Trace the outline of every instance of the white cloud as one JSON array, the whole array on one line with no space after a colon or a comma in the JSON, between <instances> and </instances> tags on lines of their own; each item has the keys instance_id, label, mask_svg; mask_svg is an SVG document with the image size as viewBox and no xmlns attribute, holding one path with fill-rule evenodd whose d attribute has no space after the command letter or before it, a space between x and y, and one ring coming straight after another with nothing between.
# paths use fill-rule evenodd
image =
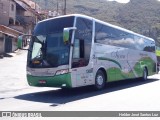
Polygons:
<instances>
[{"instance_id":1,"label":"white cloud","mask_svg":"<svg viewBox=\"0 0 160 120\"><path fill-rule=\"evenodd\" d=\"M127 3L131 1L129 0L106 0L109 1L115 1L121 3ZM156 0L159 1L160 3L160 0Z\"/></svg>"},{"instance_id":2,"label":"white cloud","mask_svg":"<svg viewBox=\"0 0 160 120\"><path fill-rule=\"evenodd\" d=\"M129 0L106 0L109 1L115 1L121 3L127 3L131 1ZM160 0L159 0L159 1L160 1Z\"/></svg>"}]
</instances>

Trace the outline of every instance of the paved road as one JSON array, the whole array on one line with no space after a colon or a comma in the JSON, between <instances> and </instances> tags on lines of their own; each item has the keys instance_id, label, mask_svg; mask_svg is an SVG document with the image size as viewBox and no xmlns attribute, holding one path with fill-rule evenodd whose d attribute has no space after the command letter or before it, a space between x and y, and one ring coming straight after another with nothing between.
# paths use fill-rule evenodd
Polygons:
<instances>
[{"instance_id":1,"label":"paved road","mask_svg":"<svg viewBox=\"0 0 160 120\"><path fill-rule=\"evenodd\" d=\"M65 111L63 110L72 111L146 111L150 110L155 111L160 111L160 74L155 75L150 77L150 78L147 82L143 82L139 80L131 80L112 83L108 84L107 89L100 91L94 91L91 87L87 87L70 90L65 91L57 88L43 88L31 87L27 85L26 78L26 70L25 72L26 64L26 59L27 53L22 51L13 57L5 57L4 59L0 59L0 111L8 110L24 111L36 110L41 111L45 110L52 111Z\"/></svg>"}]
</instances>

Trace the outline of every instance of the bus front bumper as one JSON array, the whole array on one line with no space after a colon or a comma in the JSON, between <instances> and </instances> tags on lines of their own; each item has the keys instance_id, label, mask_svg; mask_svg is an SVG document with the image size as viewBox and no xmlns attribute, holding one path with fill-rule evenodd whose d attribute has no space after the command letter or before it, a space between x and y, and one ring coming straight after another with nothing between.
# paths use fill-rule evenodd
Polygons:
<instances>
[{"instance_id":1,"label":"bus front bumper","mask_svg":"<svg viewBox=\"0 0 160 120\"><path fill-rule=\"evenodd\" d=\"M27 79L28 83L30 86L43 87L59 87L72 88L71 75L72 74L68 73L66 74L54 76L37 76L27 75Z\"/></svg>"}]
</instances>

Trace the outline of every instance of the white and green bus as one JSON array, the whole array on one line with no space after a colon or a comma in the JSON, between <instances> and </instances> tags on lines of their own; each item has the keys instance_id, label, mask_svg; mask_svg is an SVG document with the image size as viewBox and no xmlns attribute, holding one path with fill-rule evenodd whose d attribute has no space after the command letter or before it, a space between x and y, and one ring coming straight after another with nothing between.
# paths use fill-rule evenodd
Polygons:
<instances>
[{"instance_id":1,"label":"white and green bus","mask_svg":"<svg viewBox=\"0 0 160 120\"><path fill-rule=\"evenodd\" d=\"M67 15L49 19L41 21L37 24L34 30L31 38L28 52L27 67L27 78L29 86L47 87L51 87L72 88L91 85L98 89L104 88L107 82L110 82L128 79L140 78L143 80L147 80L147 76L149 76L157 73L157 60L155 52L155 42L153 39L140 35L128 30L110 24L85 15L74 14L72 15ZM23 40L21 38L20 36L19 41ZM20 43L19 46L20 49Z\"/></svg>"}]
</instances>

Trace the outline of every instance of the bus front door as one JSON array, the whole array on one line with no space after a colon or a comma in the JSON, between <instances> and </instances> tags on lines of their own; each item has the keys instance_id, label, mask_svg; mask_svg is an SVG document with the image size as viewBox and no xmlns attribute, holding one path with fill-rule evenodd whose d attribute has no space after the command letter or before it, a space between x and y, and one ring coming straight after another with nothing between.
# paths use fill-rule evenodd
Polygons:
<instances>
[{"instance_id":1,"label":"bus front door","mask_svg":"<svg viewBox=\"0 0 160 120\"><path fill-rule=\"evenodd\" d=\"M89 62L89 56L91 55L87 55L85 51L87 50L88 51L85 46L85 44L86 44L84 40L80 39L75 39L74 44L73 50L72 67L72 73L71 71L72 75L71 75L73 82L74 80L74 84L76 87L89 85L93 84L93 68L91 64Z\"/></svg>"},{"instance_id":2,"label":"bus front door","mask_svg":"<svg viewBox=\"0 0 160 120\"><path fill-rule=\"evenodd\" d=\"M73 39L73 46L72 59L71 64L72 72L71 70L72 85L73 83L76 87L89 85L94 84L93 73L93 66L91 62L90 61L91 47L92 43L93 27L93 21L85 18L77 17L76 20L76 28L75 35Z\"/></svg>"}]
</instances>

